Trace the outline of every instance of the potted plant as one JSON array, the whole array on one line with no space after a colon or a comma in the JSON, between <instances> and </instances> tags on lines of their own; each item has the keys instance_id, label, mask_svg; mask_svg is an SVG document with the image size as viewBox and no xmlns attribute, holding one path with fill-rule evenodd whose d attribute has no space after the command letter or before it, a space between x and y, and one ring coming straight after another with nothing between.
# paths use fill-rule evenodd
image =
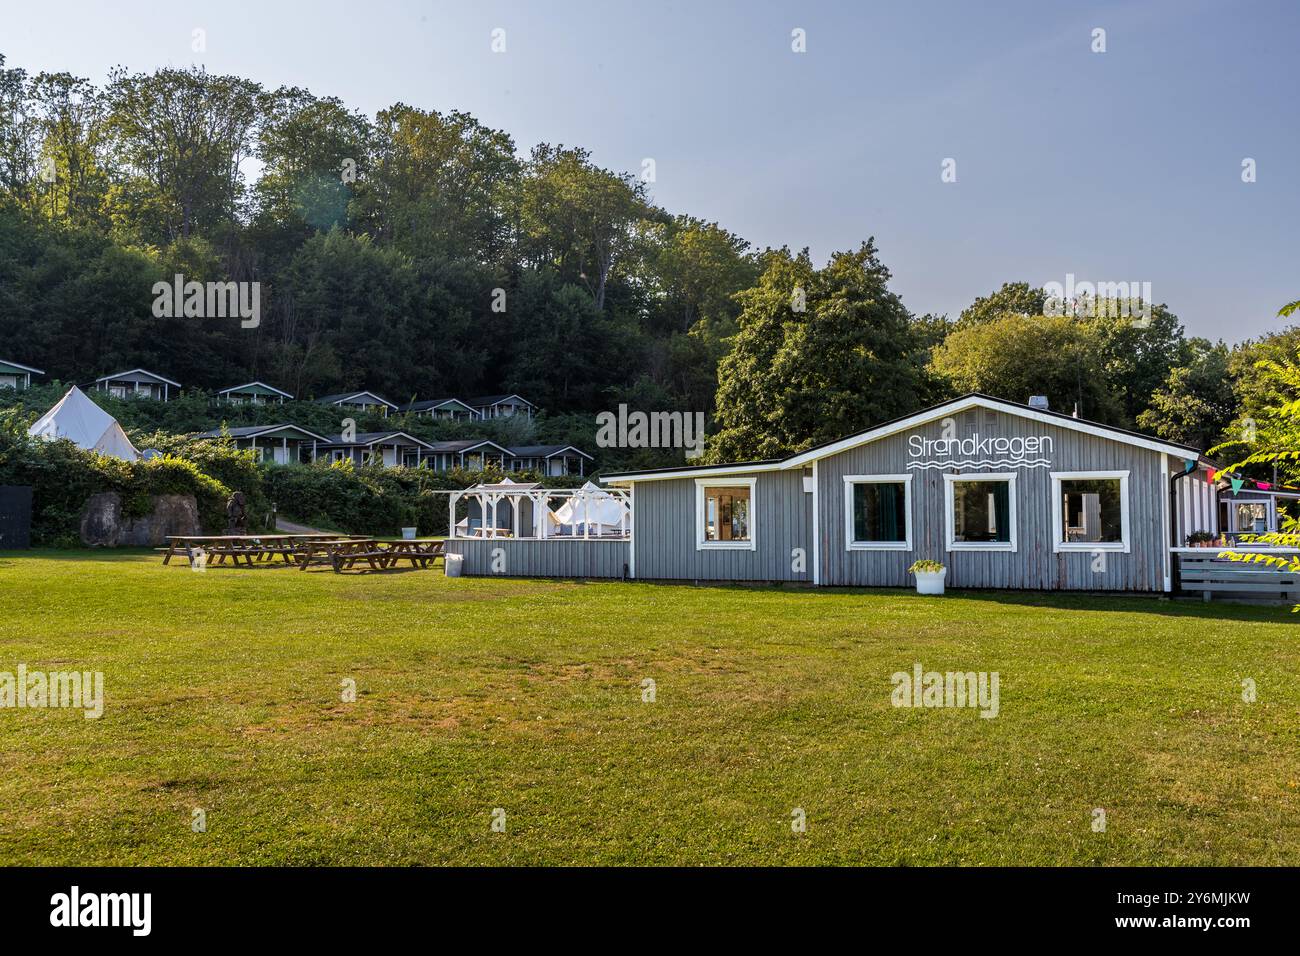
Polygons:
<instances>
[{"instance_id":1,"label":"potted plant","mask_svg":"<svg viewBox=\"0 0 1300 956\"><path fill-rule=\"evenodd\" d=\"M933 595L942 595L944 591L944 583L946 575L946 567L938 561L924 559L915 561L907 570L916 576L916 589L918 594Z\"/></svg>"},{"instance_id":2,"label":"potted plant","mask_svg":"<svg viewBox=\"0 0 1300 956\"><path fill-rule=\"evenodd\" d=\"M1187 538L1187 545L1190 547L1211 547L1216 545L1216 536L1210 532L1203 530L1199 530L1191 533Z\"/></svg>"}]
</instances>

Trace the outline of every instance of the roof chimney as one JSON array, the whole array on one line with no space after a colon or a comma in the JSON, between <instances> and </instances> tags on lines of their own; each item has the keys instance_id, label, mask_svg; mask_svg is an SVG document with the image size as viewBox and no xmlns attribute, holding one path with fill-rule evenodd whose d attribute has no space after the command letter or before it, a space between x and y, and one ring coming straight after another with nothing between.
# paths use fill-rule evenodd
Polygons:
<instances>
[{"instance_id":1,"label":"roof chimney","mask_svg":"<svg viewBox=\"0 0 1300 956\"><path fill-rule=\"evenodd\" d=\"M1031 395L1028 402L1029 407L1040 410L1050 410L1048 397L1044 395Z\"/></svg>"}]
</instances>

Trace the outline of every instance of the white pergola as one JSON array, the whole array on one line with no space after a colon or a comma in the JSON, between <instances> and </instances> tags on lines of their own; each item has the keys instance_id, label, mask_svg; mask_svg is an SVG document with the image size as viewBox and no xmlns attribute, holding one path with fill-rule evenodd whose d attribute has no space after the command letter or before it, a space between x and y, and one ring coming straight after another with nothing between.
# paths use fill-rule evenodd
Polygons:
<instances>
[{"instance_id":1,"label":"white pergola","mask_svg":"<svg viewBox=\"0 0 1300 956\"><path fill-rule=\"evenodd\" d=\"M537 484L522 484L504 482L449 492L449 537L492 538L512 536L516 538L578 540L607 539L613 537L631 537L631 499L628 491L621 489L547 489ZM500 504L504 501L509 504L516 526L520 515L518 504L525 500L532 503L532 533L525 534L517 527L503 535L497 520ZM461 535L457 533L456 506L462 498L478 502L481 519L481 524L476 534ZM598 525L615 527L595 516L602 507L607 508L611 500L621 505L616 534L591 534L593 519ZM572 514L582 520L567 523L574 526L581 524L583 534L565 534L552 506L557 501L560 507L570 503Z\"/></svg>"}]
</instances>

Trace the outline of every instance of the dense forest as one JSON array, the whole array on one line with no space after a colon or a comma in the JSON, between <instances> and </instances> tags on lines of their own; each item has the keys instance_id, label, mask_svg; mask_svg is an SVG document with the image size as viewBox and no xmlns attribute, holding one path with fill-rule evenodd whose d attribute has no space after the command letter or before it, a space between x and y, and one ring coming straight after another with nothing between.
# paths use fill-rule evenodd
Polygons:
<instances>
[{"instance_id":1,"label":"dense forest","mask_svg":"<svg viewBox=\"0 0 1300 956\"><path fill-rule=\"evenodd\" d=\"M399 403L420 398L518 391L558 418L595 431L594 412L618 407L706 412L713 458L763 457L805 447L972 389L1020 401L1046 393L1055 408L1206 447L1237 439L1283 395L1263 366L1294 357L1298 339L1291 330L1235 347L1188 336L1170 309L1150 302L1149 316L1044 315L1044 290L1010 281L954 317L912 314L891 287L887 259L870 238L821 265L787 248L758 250L720 224L658 207L646 178L601 168L582 147L542 144L523 154L507 132L488 128L469 115L398 103L368 118L337 98L189 69L117 70L99 82L62 73L32 74L0 58L0 357L45 369L48 379L82 383L109 371L145 366L193 388L216 389L258 378L303 398L364 386ZM152 285L179 273L187 279L260 282L261 322L245 329L237 319L155 318Z\"/></svg>"}]
</instances>

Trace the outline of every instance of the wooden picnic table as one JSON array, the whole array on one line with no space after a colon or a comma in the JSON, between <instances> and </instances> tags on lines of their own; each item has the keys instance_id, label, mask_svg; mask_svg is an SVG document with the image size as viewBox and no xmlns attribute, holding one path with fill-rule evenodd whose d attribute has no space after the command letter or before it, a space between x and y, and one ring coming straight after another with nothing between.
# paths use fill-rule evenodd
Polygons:
<instances>
[{"instance_id":1,"label":"wooden picnic table","mask_svg":"<svg viewBox=\"0 0 1300 956\"><path fill-rule=\"evenodd\" d=\"M395 539L379 539L378 543L383 546L388 556L386 567L392 568L401 560L409 560L412 567L426 568L439 558L444 558L444 540L440 538L397 538Z\"/></svg>"},{"instance_id":2,"label":"wooden picnic table","mask_svg":"<svg viewBox=\"0 0 1300 956\"><path fill-rule=\"evenodd\" d=\"M304 541L298 550L298 570L303 571L315 564L326 564L338 571L338 558L342 555L361 555L374 550L374 538L364 537L330 537L326 538L314 538L310 541ZM370 560L370 566L374 567L374 562Z\"/></svg>"},{"instance_id":3,"label":"wooden picnic table","mask_svg":"<svg viewBox=\"0 0 1300 956\"><path fill-rule=\"evenodd\" d=\"M311 542L305 545L300 557L300 569L304 570L311 565L328 563L336 573L354 569L358 563L365 562L372 571L391 570L400 560L409 560L413 568L425 568L444 555L442 539L372 539L341 539Z\"/></svg>"},{"instance_id":4,"label":"wooden picnic table","mask_svg":"<svg viewBox=\"0 0 1300 956\"><path fill-rule=\"evenodd\" d=\"M250 566L256 561L268 561L278 554L288 563L292 563L296 551L293 536L270 534L266 535L217 535L195 536L168 536L169 544L163 559L163 564L169 564L172 557L181 549L192 566L199 552L206 555L206 560L213 564L221 564L228 556L236 565L241 558Z\"/></svg>"},{"instance_id":5,"label":"wooden picnic table","mask_svg":"<svg viewBox=\"0 0 1300 956\"><path fill-rule=\"evenodd\" d=\"M295 564L304 571L315 565L327 565L337 572L353 569L358 562L365 562L371 570L381 571L395 567L399 561L408 560L413 568L426 568L444 555L443 540L437 538L401 539L379 539L362 536L323 535L312 534L222 535L168 536L169 544L162 562L167 565L173 556L183 553L192 567L201 557L205 564L221 564L228 557L235 566L242 560L247 567L259 562L272 562L278 554L286 564Z\"/></svg>"},{"instance_id":6,"label":"wooden picnic table","mask_svg":"<svg viewBox=\"0 0 1300 956\"><path fill-rule=\"evenodd\" d=\"M170 546L164 551L163 564L169 564L172 557L182 550L192 566L198 553L202 552L211 564L221 564L228 556L235 565L242 558L247 565L262 561L271 561L279 554L286 563L295 563L301 549L306 542L323 538L336 539L338 535L306 534L254 534L250 535L223 535L167 536Z\"/></svg>"}]
</instances>

